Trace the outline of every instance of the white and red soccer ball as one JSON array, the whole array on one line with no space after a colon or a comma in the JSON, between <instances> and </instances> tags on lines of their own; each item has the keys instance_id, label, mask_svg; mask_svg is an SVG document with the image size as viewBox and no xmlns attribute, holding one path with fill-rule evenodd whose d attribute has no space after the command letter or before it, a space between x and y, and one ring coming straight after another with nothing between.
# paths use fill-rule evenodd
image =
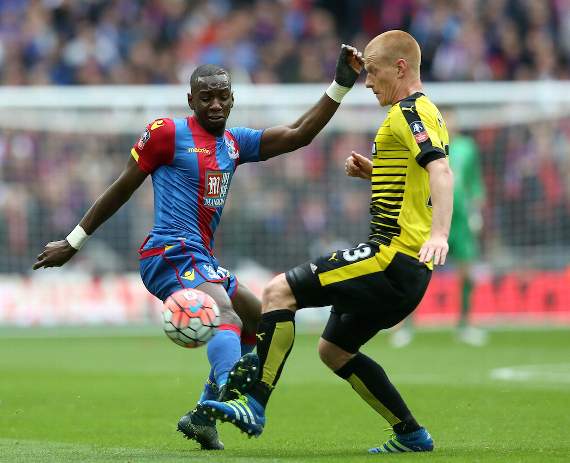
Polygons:
<instances>
[{"instance_id":1,"label":"white and red soccer ball","mask_svg":"<svg viewBox=\"0 0 570 463\"><path fill-rule=\"evenodd\" d=\"M182 289L169 296L164 303L163 310L163 328L167 336L174 342L182 347L193 348L206 344L215 334L220 323L220 313L217 305L213 298L204 292L196 289Z\"/></svg>"}]
</instances>

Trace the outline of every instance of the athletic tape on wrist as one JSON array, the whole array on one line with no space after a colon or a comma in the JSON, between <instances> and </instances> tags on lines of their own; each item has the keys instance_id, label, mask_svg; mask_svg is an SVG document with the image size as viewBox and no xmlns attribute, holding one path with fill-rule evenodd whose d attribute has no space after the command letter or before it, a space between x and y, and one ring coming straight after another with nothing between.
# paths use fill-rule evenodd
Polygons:
<instances>
[{"instance_id":1,"label":"athletic tape on wrist","mask_svg":"<svg viewBox=\"0 0 570 463\"><path fill-rule=\"evenodd\" d=\"M69 244L76 250L80 250L89 237L89 236L81 226L77 225L73 230L66 238Z\"/></svg>"},{"instance_id":2,"label":"athletic tape on wrist","mask_svg":"<svg viewBox=\"0 0 570 463\"><path fill-rule=\"evenodd\" d=\"M341 103L343 97L349 92L351 88L349 87L342 86L333 80L330 86L327 88L326 93L329 97L338 103Z\"/></svg>"}]
</instances>

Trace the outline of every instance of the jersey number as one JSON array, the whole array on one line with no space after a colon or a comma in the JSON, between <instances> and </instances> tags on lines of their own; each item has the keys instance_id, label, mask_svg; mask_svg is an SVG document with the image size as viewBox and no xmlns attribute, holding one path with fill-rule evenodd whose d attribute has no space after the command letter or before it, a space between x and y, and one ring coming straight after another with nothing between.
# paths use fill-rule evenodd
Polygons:
<instances>
[{"instance_id":1,"label":"jersey number","mask_svg":"<svg viewBox=\"0 0 570 463\"><path fill-rule=\"evenodd\" d=\"M356 248L345 250L342 255L343 259L348 262L353 262L357 260L366 258L370 255L372 251L370 246L365 245Z\"/></svg>"}]
</instances>

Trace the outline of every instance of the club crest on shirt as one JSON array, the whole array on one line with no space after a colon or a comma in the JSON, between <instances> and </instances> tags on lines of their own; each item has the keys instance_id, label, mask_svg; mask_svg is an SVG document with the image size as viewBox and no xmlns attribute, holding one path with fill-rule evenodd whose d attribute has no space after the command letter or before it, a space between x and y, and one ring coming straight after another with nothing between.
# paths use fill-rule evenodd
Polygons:
<instances>
[{"instance_id":1,"label":"club crest on shirt","mask_svg":"<svg viewBox=\"0 0 570 463\"><path fill-rule=\"evenodd\" d=\"M235 144L234 140L229 138L224 138L225 142L228 152L229 157L234 160L239 158L239 151Z\"/></svg>"},{"instance_id":2,"label":"club crest on shirt","mask_svg":"<svg viewBox=\"0 0 570 463\"><path fill-rule=\"evenodd\" d=\"M231 177L231 171L210 171L206 171L204 190L204 205L208 207L220 207L224 205L226 199Z\"/></svg>"},{"instance_id":3,"label":"club crest on shirt","mask_svg":"<svg viewBox=\"0 0 570 463\"><path fill-rule=\"evenodd\" d=\"M150 138L150 132L147 127L143 133L140 138L137 144L138 149L141 150L143 149L146 143Z\"/></svg>"},{"instance_id":4,"label":"club crest on shirt","mask_svg":"<svg viewBox=\"0 0 570 463\"><path fill-rule=\"evenodd\" d=\"M424 142L429 139L429 136L422 122L420 121L412 121L414 122L410 123L410 128L415 139L418 144Z\"/></svg>"}]
</instances>

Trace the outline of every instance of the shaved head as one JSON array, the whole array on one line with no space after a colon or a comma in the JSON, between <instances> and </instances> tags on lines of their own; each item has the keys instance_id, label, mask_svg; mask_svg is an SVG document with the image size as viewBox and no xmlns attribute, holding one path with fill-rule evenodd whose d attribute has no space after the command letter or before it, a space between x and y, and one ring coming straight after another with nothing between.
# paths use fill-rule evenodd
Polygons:
<instances>
[{"instance_id":1,"label":"shaved head","mask_svg":"<svg viewBox=\"0 0 570 463\"><path fill-rule=\"evenodd\" d=\"M392 104L422 89L420 75L421 53L419 45L411 35L401 30L391 30L378 35L368 43L364 51L364 66L367 72L366 87L371 89L382 106Z\"/></svg>"},{"instance_id":2,"label":"shaved head","mask_svg":"<svg viewBox=\"0 0 570 463\"><path fill-rule=\"evenodd\" d=\"M193 93L197 89L199 85L201 80L205 77L214 76L226 76L228 82L231 86L231 80L229 72L227 70L220 66L212 64L206 64L200 66L195 69L190 78L190 86Z\"/></svg>"},{"instance_id":3,"label":"shaved head","mask_svg":"<svg viewBox=\"0 0 570 463\"><path fill-rule=\"evenodd\" d=\"M364 51L364 57L365 61L373 62L379 65L387 65L394 64L397 60L401 59L405 60L408 64L409 69L416 77L419 76L421 60L421 53L419 45L415 39L409 34L400 30L392 30L383 33L377 36L369 42Z\"/></svg>"}]
</instances>

